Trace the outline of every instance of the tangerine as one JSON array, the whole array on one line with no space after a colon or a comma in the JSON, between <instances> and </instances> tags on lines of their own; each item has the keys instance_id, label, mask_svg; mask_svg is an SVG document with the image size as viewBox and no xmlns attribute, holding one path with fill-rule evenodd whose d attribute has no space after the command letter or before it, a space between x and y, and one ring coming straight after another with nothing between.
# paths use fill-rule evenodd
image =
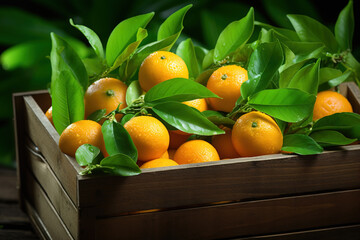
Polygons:
<instances>
[{"instance_id":1,"label":"tangerine","mask_svg":"<svg viewBox=\"0 0 360 240\"><path fill-rule=\"evenodd\" d=\"M148 161L141 165L140 169L151 168L163 167L170 166L174 166L179 165L178 163L173 160L164 158L159 158L157 159L156 159Z\"/></svg>"},{"instance_id":2,"label":"tangerine","mask_svg":"<svg viewBox=\"0 0 360 240\"><path fill-rule=\"evenodd\" d=\"M337 92L331 91L322 91L317 94L317 96L314 107L313 112L313 120L315 121L323 117L331 115L335 113L346 112L353 112L353 109L350 103L344 96Z\"/></svg>"},{"instance_id":3,"label":"tangerine","mask_svg":"<svg viewBox=\"0 0 360 240\"><path fill-rule=\"evenodd\" d=\"M169 135L168 131L164 125L157 119L151 116L138 116L131 119L123 125L128 132L136 147L138 151L138 160L143 161L147 161L159 158L167 151L169 144Z\"/></svg>"},{"instance_id":4,"label":"tangerine","mask_svg":"<svg viewBox=\"0 0 360 240\"><path fill-rule=\"evenodd\" d=\"M208 98L209 106L214 110L218 111L231 112L235 105L237 100L241 95L240 89L242 83L248 80L247 70L239 66L235 65L227 65L220 68L213 72L209 79L206 87L221 98Z\"/></svg>"},{"instance_id":5,"label":"tangerine","mask_svg":"<svg viewBox=\"0 0 360 240\"><path fill-rule=\"evenodd\" d=\"M237 151L240 156L245 157L257 156L262 155L279 153L282 147L283 141L283 136L281 131L279 127L273 119L269 116L263 113L257 111L253 111L245 114L238 118L232 129L232 142L236 151Z\"/></svg>"},{"instance_id":6,"label":"tangerine","mask_svg":"<svg viewBox=\"0 0 360 240\"><path fill-rule=\"evenodd\" d=\"M188 68L182 58L175 54L171 52L163 51L156 51L145 58L140 67L138 77L140 86L146 92L150 89L157 84L170 79L175 78L188 78L189 76Z\"/></svg>"},{"instance_id":7,"label":"tangerine","mask_svg":"<svg viewBox=\"0 0 360 240\"><path fill-rule=\"evenodd\" d=\"M214 147L209 143L203 140L190 140L181 145L177 150L174 155L174 161L175 161L179 164L183 164L198 163L202 162L219 161L220 159L218 153Z\"/></svg>"}]
</instances>

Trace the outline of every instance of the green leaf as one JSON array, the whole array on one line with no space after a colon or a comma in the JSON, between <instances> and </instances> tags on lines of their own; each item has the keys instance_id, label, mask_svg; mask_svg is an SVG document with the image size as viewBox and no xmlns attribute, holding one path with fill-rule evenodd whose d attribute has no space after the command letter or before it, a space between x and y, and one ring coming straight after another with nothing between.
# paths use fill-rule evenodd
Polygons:
<instances>
[{"instance_id":1,"label":"green leaf","mask_svg":"<svg viewBox=\"0 0 360 240\"><path fill-rule=\"evenodd\" d=\"M296 88L309 93L312 94L316 95L318 91L319 79L320 59L318 59L316 63L307 65L299 70L290 81L286 87L291 88Z\"/></svg>"},{"instance_id":2,"label":"green leaf","mask_svg":"<svg viewBox=\"0 0 360 240\"><path fill-rule=\"evenodd\" d=\"M139 28L145 28L154 15L154 13L150 13L141 15L129 18L119 23L114 29L111 33L107 42L106 49L106 58L108 66L112 66L116 60L124 51L131 43L136 42L137 36L138 36Z\"/></svg>"},{"instance_id":3,"label":"green leaf","mask_svg":"<svg viewBox=\"0 0 360 240\"><path fill-rule=\"evenodd\" d=\"M119 123L114 121L106 120L102 126L102 131L104 139L106 149L109 155L112 156L118 154L123 154L130 157L136 163L138 155L137 150L130 136L123 126Z\"/></svg>"},{"instance_id":4,"label":"green leaf","mask_svg":"<svg viewBox=\"0 0 360 240\"><path fill-rule=\"evenodd\" d=\"M281 150L296 153L302 155L308 155L319 154L323 152L323 149L318 143L308 136L303 134L292 134L288 135L285 135L283 141L283 145Z\"/></svg>"},{"instance_id":5,"label":"green leaf","mask_svg":"<svg viewBox=\"0 0 360 240\"><path fill-rule=\"evenodd\" d=\"M290 65L284 69L280 72L279 86L281 88L286 88L289 84L291 80L295 75L304 65L307 61L308 60L305 60L291 65Z\"/></svg>"},{"instance_id":6,"label":"green leaf","mask_svg":"<svg viewBox=\"0 0 360 240\"><path fill-rule=\"evenodd\" d=\"M340 13L336 22L335 27L335 37L339 45L340 45L340 49L343 50L352 49L352 43L354 31L355 22L354 21L354 17L353 2L354 1L350 0L347 5Z\"/></svg>"},{"instance_id":7,"label":"green leaf","mask_svg":"<svg viewBox=\"0 0 360 240\"><path fill-rule=\"evenodd\" d=\"M287 15L299 37L303 42L319 42L323 43L326 47L328 52L329 51L335 54L338 50L338 44L332 32L325 26L319 22L312 18L304 15L289 14L291 15Z\"/></svg>"},{"instance_id":8,"label":"green leaf","mask_svg":"<svg viewBox=\"0 0 360 240\"><path fill-rule=\"evenodd\" d=\"M201 69L200 68L197 59L194 46L191 39L189 38L180 43L176 51L176 54L182 58L186 64L189 71L189 78L196 78L199 74Z\"/></svg>"},{"instance_id":9,"label":"green leaf","mask_svg":"<svg viewBox=\"0 0 360 240\"><path fill-rule=\"evenodd\" d=\"M298 41L300 40L296 32L292 30L284 28L280 28L272 26L268 24L257 21L256 21L253 23L257 26L259 26L267 30L269 30L271 29L278 34L287 38L288 40L293 41Z\"/></svg>"},{"instance_id":10,"label":"green leaf","mask_svg":"<svg viewBox=\"0 0 360 240\"><path fill-rule=\"evenodd\" d=\"M177 129L181 130L181 131L193 134L208 136L225 133L210 121L201 113L197 110L184 104L177 102L163 102L165 103L160 103L154 106L152 109L156 115L169 124Z\"/></svg>"},{"instance_id":11,"label":"green leaf","mask_svg":"<svg viewBox=\"0 0 360 240\"><path fill-rule=\"evenodd\" d=\"M157 40L161 40L169 37L175 34L179 36L183 28L183 21L184 17L187 12L192 6L192 4L189 4L170 15L160 26L158 31Z\"/></svg>"},{"instance_id":12,"label":"green leaf","mask_svg":"<svg viewBox=\"0 0 360 240\"><path fill-rule=\"evenodd\" d=\"M45 59L49 53L49 49L51 49L50 40L34 40L36 41L31 41L16 45L12 47L8 48L2 52L0 61L2 65L5 70L13 70L17 68L26 68L32 66L37 63L41 60Z\"/></svg>"},{"instance_id":13,"label":"green leaf","mask_svg":"<svg viewBox=\"0 0 360 240\"><path fill-rule=\"evenodd\" d=\"M70 46L67 42L55 34L51 33L52 44L51 57L52 76L51 77L51 89L53 113L53 119L55 127L60 135L64 129L73 122L81 120L84 118L84 93L88 83L87 72L80 58Z\"/></svg>"},{"instance_id":14,"label":"green leaf","mask_svg":"<svg viewBox=\"0 0 360 240\"><path fill-rule=\"evenodd\" d=\"M307 93L298 89L285 89L271 89L263 90L251 97L248 103L250 106L275 118L288 122L298 122L306 118L312 113L314 104L316 99L314 95Z\"/></svg>"},{"instance_id":15,"label":"green leaf","mask_svg":"<svg viewBox=\"0 0 360 240\"><path fill-rule=\"evenodd\" d=\"M218 126L222 125L227 126L232 128L232 127L235 123L235 121L228 117L224 116L219 112L211 110L205 110L207 111L203 111L202 113L205 117L213 123Z\"/></svg>"},{"instance_id":16,"label":"green leaf","mask_svg":"<svg viewBox=\"0 0 360 240\"><path fill-rule=\"evenodd\" d=\"M202 47L198 46L194 46L197 62L198 64L198 68L200 72L199 71L199 75L202 69L202 64L204 59L206 55L206 54L210 51Z\"/></svg>"},{"instance_id":17,"label":"green leaf","mask_svg":"<svg viewBox=\"0 0 360 240\"><path fill-rule=\"evenodd\" d=\"M93 58L86 58L82 59L83 63L85 67L89 77L91 80L91 82L89 78L89 86L92 83L100 78L97 77L101 76L102 73L105 72L106 68L107 68L104 62L100 59L97 57Z\"/></svg>"},{"instance_id":18,"label":"green leaf","mask_svg":"<svg viewBox=\"0 0 360 240\"><path fill-rule=\"evenodd\" d=\"M215 97L219 97L204 86L194 81L188 79L180 78L175 78L160 83L151 88L145 95L144 99L146 103L153 103L169 101L176 101L180 102L192 100L202 98Z\"/></svg>"},{"instance_id":19,"label":"green leaf","mask_svg":"<svg viewBox=\"0 0 360 240\"><path fill-rule=\"evenodd\" d=\"M239 20L231 23L222 31L216 43L214 51L214 61L220 61L240 47L248 41L252 34L254 29L254 9L250 7L250 9L246 16Z\"/></svg>"},{"instance_id":20,"label":"green leaf","mask_svg":"<svg viewBox=\"0 0 360 240\"><path fill-rule=\"evenodd\" d=\"M202 64L202 69L206 69L210 67L214 62L213 60L214 58L214 49L213 49L209 51L208 52L205 56L204 56Z\"/></svg>"},{"instance_id":21,"label":"green leaf","mask_svg":"<svg viewBox=\"0 0 360 240\"><path fill-rule=\"evenodd\" d=\"M344 112L342 113L336 113L322 118L316 121L312 129L312 132L326 130L333 130L338 131L345 135L347 137L360 139L360 115L356 113L352 113Z\"/></svg>"},{"instance_id":22,"label":"green leaf","mask_svg":"<svg viewBox=\"0 0 360 240\"><path fill-rule=\"evenodd\" d=\"M348 80L352 74L352 72L351 71L347 71L343 73L339 70L331 68L321 68L320 71L320 82L318 91L320 92L321 91L327 90L331 88L335 87Z\"/></svg>"},{"instance_id":23,"label":"green leaf","mask_svg":"<svg viewBox=\"0 0 360 240\"><path fill-rule=\"evenodd\" d=\"M278 42L264 43L260 43L252 54L249 61L248 68L248 80L241 85L241 94L244 100L245 99L254 94L266 88L269 84L271 80L277 72L283 61L283 54L281 46L279 42Z\"/></svg>"},{"instance_id":24,"label":"green leaf","mask_svg":"<svg viewBox=\"0 0 360 240\"><path fill-rule=\"evenodd\" d=\"M354 138L356 139L351 139L344 136L344 135L337 131L331 130L325 130L321 131L317 131L311 134L310 137L312 138L323 147L339 146L343 145L347 145L352 143L358 139Z\"/></svg>"},{"instance_id":25,"label":"green leaf","mask_svg":"<svg viewBox=\"0 0 360 240\"><path fill-rule=\"evenodd\" d=\"M91 120L97 122L99 122L106 114L106 109L101 109L97 110L89 115L87 118L87 120Z\"/></svg>"},{"instance_id":26,"label":"green leaf","mask_svg":"<svg viewBox=\"0 0 360 240\"><path fill-rule=\"evenodd\" d=\"M141 173L141 171L137 164L129 156L119 153L114 155L113 155L103 159L100 164L100 165L104 167L108 167L110 172L113 174L121 176L133 176L137 175Z\"/></svg>"},{"instance_id":27,"label":"green leaf","mask_svg":"<svg viewBox=\"0 0 360 240\"><path fill-rule=\"evenodd\" d=\"M105 57L103 46L100 39L96 33L91 29L87 27L82 25L78 25L74 24L73 20L71 19L69 20L71 25L76 28L81 32L83 33L83 34L87 39L89 43L94 50L95 54L101 59L104 59Z\"/></svg>"},{"instance_id":28,"label":"green leaf","mask_svg":"<svg viewBox=\"0 0 360 240\"><path fill-rule=\"evenodd\" d=\"M104 158L99 148L89 144L83 144L76 150L75 157L80 166L84 166L91 165L99 164L102 159Z\"/></svg>"},{"instance_id":29,"label":"green leaf","mask_svg":"<svg viewBox=\"0 0 360 240\"><path fill-rule=\"evenodd\" d=\"M138 80L134 80L136 81L132 81L128 87L126 93L126 102L129 107L133 101L137 99L142 95L142 91L143 91L141 88Z\"/></svg>"},{"instance_id":30,"label":"green leaf","mask_svg":"<svg viewBox=\"0 0 360 240\"><path fill-rule=\"evenodd\" d=\"M110 72L116 69L117 68L127 60L128 60L131 55L132 55L143 40L144 39L147 37L147 30L139 27L136 39L136 41L128 45L125 49L116 59L114 63L111 67L109 71Z\"/></svg>"},{"instance_id":31,"label":"green leaf","mask_svg":"<svg viewBox=\"0 0 360 240\"><path fill-rule=\"evenodd\" d=\"M323 43L319 42L303 42L287 41L283 43L295 54L294 58L291 62L296 63L305 60L314 58L318 58L322 56L325 46Z\"/></svg>"}]
</instances>

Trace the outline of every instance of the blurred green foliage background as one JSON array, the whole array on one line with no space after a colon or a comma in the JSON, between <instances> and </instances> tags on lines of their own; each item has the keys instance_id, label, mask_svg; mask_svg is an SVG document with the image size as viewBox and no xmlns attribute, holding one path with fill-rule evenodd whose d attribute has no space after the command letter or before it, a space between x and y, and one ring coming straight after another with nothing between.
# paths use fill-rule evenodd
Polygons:
<instances>
[{"instance_id":1,"label":"blurred green foliage background","mask_svg":"<svg viewBox=\"0 0 360 240\"><path fill-rule=\"evenodd\" d=\"M333 28L339 13L349 1L338 1L331 4L327 1L294 0L290 1L285 0L233 1L229 0L225 1L204 0L190 1L161 0L157 1L143 0L122 1L104 0L31 0L24 1L14 0L0 4L0 136L0 166L15 167L14 133L13 126L12 93L41 89L46 89L50 83L51 71L49 56L51 47L50 32L54 32L70 41L81 57L91 54L90 49L85 44L86 40L81 33L69 24L69 19L72 18L76 24L82 24L96 31L105 46L108 37L113 28L122 20L137 15L154 11L155 16L148 26L149 36L143 41L143 45L156 39L156 32L159 26L171 13L188 4L193 3L192 7L184 18L184 29L178 43L188 37L192 38L194 44L210 49L214 47L218 36L226 25L243 17L252 5L255 10L255 20L290 29L291 25L285 14L303 14L316 19L333 30ZM356 59L360 59L359 39L360 31L359 1L354 1L355 29L353 43L353 54Z\"/></svg>"}]
</instances>

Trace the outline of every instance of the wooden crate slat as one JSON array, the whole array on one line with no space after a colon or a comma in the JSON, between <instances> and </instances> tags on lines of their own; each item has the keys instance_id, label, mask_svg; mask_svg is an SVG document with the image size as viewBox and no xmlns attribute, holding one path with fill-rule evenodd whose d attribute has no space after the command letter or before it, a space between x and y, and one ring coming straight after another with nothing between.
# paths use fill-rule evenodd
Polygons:
<instances>
[{"instance_id":1,"label":"wooden crate slat","mask_svg":"<svg viewBox=\"0 0 360 240\"><path fill-rule=\"evenodd\" d=\"M279 154L259 157L227 160L218 162L176 166L168 170L150 169L135 177L120 178L116 177L79 177L79 189L80 207L96 207L99 215L106 216L114 216L123 212L157 208L169 208L197 204L205 204L218 201L256 199L320 191L327 191L360 188L360 163L358 159L360 155L360 145L345 146L336 151L327 151L320 155L308 156L283 155Z\"/></svg>"},{"instance_id":2,"label":"wooden crate slat","mask_svg":"<svg viewBox=\"0 0 360 240\"><path fill-rule=\"evenodd\" d=\"M27 133L30 138L39 149L44 156L53 171L64 187L66 191L74 203L77 203L77 177L81 167L77 163L74 159L69 157L61 152L58 146L59 136L55 129L47 119L43 112L31 96L25 96L24 98L26 110L28 117L28 122Z\"/></svg>"},{"instance_id":3,"label":"wooden crate slat","mask_svg":"<svg viewBox=\"0 0 360 240\"><path fill-rule=\"evenodd\" d=\"M34 150L31 142L27 143L28 156L27 167L31 171L38 182L46 193L57 213L61 218L66 226L74 237L78 235L78 225L76 219L79 217L78 210L67 194L64 190L57 178L41 155Z\"/></svg>"},{"instance_id":4,"label":"wooden crate slat","mask_svg":"<svg viewBox=\"0 0 360 240\"><path fill-rule=\"evenodd\" d=\"M48 198L45 193L29 171L25 171L26 186L25 193L29 202L39 217L41 219L46 231L51 239L55 240L59 239L60 240L67 240L65 239L73 240L74 238L68 230L63 222L61 218L57 213L51 202Z\"/></svg>"},{"instance_id":5,"label":"wooden crate slat","mask_svg":"<svg viewBox=\"0 0 360 240\"><path fill-rule=\"evenodd\" d=\"M360 190L352 190L338 192L291 197L228 204L177 210L141 214L110 218L98 219L96 223L96 238L99 239L178 239L212 239L275 233L332 226L340 224L351 224L360 223L360 205L358 201L360 198ZM122 231L118 238L113 233L119 228L127 230Z\"/></svg>"}]
</instances>

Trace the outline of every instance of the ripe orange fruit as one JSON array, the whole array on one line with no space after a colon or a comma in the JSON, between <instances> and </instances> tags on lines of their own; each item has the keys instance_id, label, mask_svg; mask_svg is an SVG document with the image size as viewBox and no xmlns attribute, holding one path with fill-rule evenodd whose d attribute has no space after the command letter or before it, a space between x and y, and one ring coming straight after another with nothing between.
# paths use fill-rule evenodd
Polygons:
<instances>
[{"instance_id":1,"label":"ripe orange fruit","mask_svg":"<svg viewBox=\"0 0 360 240\"><path fill-rule=\"evenodd\" d=\"M150 168L163 167L170 166L174 166L179 165L178 163L170 159L163 158L159 158L157 159L153 159L155 160L148 161L141 165L140 169Z\"/></svg>"},{"instance_id":2,"label":"ripe orange fruit","mask_svg":"<svg viewBox=\"0 0 360 240\"><path fill-rule=\"evenodd\" d=\"M54 125L53 121L52 110L52 106L50 106L50 107L46 112L45 114L47 118L51 123L53 125Z\"/></svg>"},{"instance_id":3,"label":"ripe orange fruit","mask_svg":"<svg viewBox=\"0 0 360 240\"><path fill-rule=\"evenodd\" d=\"M239 155L243 157L247 157L254 156L279 153L281 149L283 142L283 136L281 131L279 127L273 119L269 116L260 112L254 111L245 114L238 118L232 130L232 141L235 148Z\"/></svg>"},{"instance_id":4,"label":"ripe orange fruit","mask_svg":"<svg viewBox=\"0 0 360 240\"><path fill-rule=\"evenodd\" d=\"M140 85L143 90L147 91L151 88L157 84L170 79L175 78L189 78L189 73L187 67L184 61L177 55L171 52L163 51L156 51L145 58L140 67L138 76Z\"/></svg>"},{"instance_id":5,"label":"ripe orange fruit","mask_svg":"<svg viewBox=\"0 0 360 240\"><path fill-rule=\"evenodd\" d=\"M220 68L213 72L209 79L207 83L207 88L217 95L222 98L209 98L208 101L211 108L218 111L230 112L234 107L237 100L241 95L240 88L242 83L248 80L247 70L239 66L235 65L227 65Z\"/></svg>"},{"instance_id":6,"label":"ripe orange fruit","mask_svg":"<svg viewBox=\"0 0 360 240\"><path fill-rule=\"evenodd\" d=\"M186 101L182 103L185 104L198 110L201 112L208 110L208 108L207 103L205 99L193 99L195 100Z\"/></svg>"},{"instance_id":7,"label":"ripe orange fruit","mask_svg":"<svg viewBox=\"0 0 360 240\"><path fill-rule=\"evenodd\" d=\"M214 135L212 138L212 145L214 146L218 153L220 157L220 159L233 158L239 157L239 155L235 149L232 142L232 130L229 128L226 127L222 129L225 131L225 134L218 135Z\"/></svg>"},{"instance_id":8,"label":"ripe orange fruit","mask_svg":"<svg viewBox=\"0 0 360 240\"><path fill-rule=\"evenodd\" d=\"M344 96L339 93L332 91L322 91L317 94L317 96L313 111L313 120L315 121L323 117L334 114L334 113L347 112L353 112L353 109L350 103Z\"/></svg>"},{"instance_id":9,"label":"ripe orange fruit","mask_svg":"<svg viewBox=\"0 0 360 240\"><path fill-rule=\"evenodd\" d=\"M75 152L81 145L86 144L90 144L97 147L102 151L103 155L108 155L105 148L103 137L100 124L94 121L88 120L81 120L71 124L61 133L59 141L59 146L62 152L70 156L75 157Z\"/></svg>"},{"instance_id":10,"label":"ripe orange fruit","mask_svg":"<svg viewBox=\"0 0 360 240\"><path fill-rule=\"evenodd\" d=\"M169 144L169 135L168 131L164 125L157 119L153 117L149 116L139 116L131 119L123 125L126 130L127 130L135 145L138 151L138 159L141 161L147 161L155 159L161 157L168 148Z\"/></svg>"},{"instance_id":11,"label":"ripe orange fruit","mask_svg":"<svg viewBox=\"0 0 360 240\"><path fill-rule=\"evenodd\" d=\"M209 143L203 140L192 140L186 142L179 147L175 153L174 157L174 161L175 161L179 164L183 164L198 163L203 162L216 161L220 160L219 156L215 148Z\"/></svg>"},{"instance_id":12,"label":"ripe orange fruit","mask_svg":"<svg viewBox=\"0 0 360 240\"><path fill-rule=\"evenodd\" d=\"M106 114L107 114L116 109L121 102L120 109L127 107L125 96L126 96L127 86L121 81L117 79L113 78L103 78L96 81L88 87L84 97L85 103L85 119L91 114L97 110L106 109ZM117 113L116 118L119 122L122 116L122 115Z\"/></svg>"}]
</instances>

